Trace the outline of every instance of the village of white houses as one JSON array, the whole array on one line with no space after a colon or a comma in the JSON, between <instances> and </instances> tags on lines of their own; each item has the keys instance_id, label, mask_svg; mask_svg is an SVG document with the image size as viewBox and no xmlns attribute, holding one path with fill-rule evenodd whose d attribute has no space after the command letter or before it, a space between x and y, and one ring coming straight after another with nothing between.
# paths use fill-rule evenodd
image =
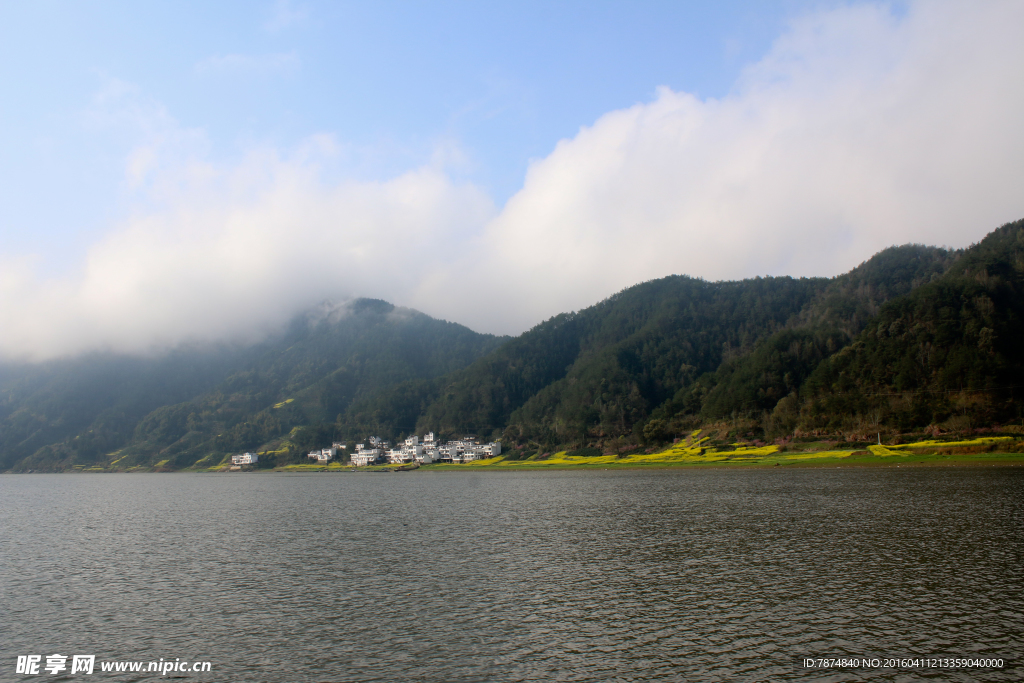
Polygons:
<instances>
[{"instance_id":1,"label":"village of white houses","mask_svg":"<svg viewBox=\"0 0 1024 683\"><path fill-rule=\"evenodd\" d=\"M366 443L357 443L354 450L349 456L349 463L355 467L379 464L401 464L462 463L498 456L501 452L501 442L480 443L474 436L466 436L459 440L440 442L431 431L421 439L418 435L410 436L394 447L387 441L371 435ZM346 449L346 444L334 443L331 447L309 452L307 457L322 463L327 463L338 458ZM232 456L232 464L236 467L258 463L258 453L245 453Z\"/></svg>"}]
</instances>

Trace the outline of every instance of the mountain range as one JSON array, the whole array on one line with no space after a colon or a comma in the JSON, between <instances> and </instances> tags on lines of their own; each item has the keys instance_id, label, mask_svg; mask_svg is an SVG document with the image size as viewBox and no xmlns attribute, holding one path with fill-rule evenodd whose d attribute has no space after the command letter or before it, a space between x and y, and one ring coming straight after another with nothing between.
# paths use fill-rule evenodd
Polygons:
<instances>
[{"instance_id":1,"label":"mountain range","mask_svg":"<svg viewBox=\"0 0 1024 683\"><path fill-rule=\"evenodd\" d=\"M259 451L266 466L303 460L306 449L378 435L393 439L430 430L446 438L466 434L502 439L511 457L564 447L614 453L664 443L714 423L740 438L766 441L810 437L857 443L881 434L999 429L1022 420L1024 383L1024 220L997 228L979 243L960 251L912 244L886 249L849 272L833 278L764 277L723 283L676 275L638 284L586 309L559 315L514 338L490 336L375 299L323 305L296 317L287 329L257 345L189 347L151 358L98 354L38 364L0 364L0 469L14 471L208 467L241 450Z\"/></svg>"}]
</instances>

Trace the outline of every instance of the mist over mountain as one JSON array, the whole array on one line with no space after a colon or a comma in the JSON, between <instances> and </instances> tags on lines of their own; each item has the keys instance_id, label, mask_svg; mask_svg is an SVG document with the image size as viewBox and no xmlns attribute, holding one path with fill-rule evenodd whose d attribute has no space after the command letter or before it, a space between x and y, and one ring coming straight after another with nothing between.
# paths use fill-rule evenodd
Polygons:
<instances>
[{"instance_id":1,"label":"mist over mountain","mask_svg":"<svg viewBox=\"0 0 1024 683\"><path fill-rule=\"evenodd\" d=\"M338 305L326 303L295 318L287 328L260 344L242 347L186 348L156 359L104 354L52 362L0 366L0 468L55 470L119 461L120 466L162 463L169 468L186 467L214 452L253 448L300 425L333 420L355 397L404 380L430 377L454 371L499 346L505 339L476 333L463 326L442 321L377 300L361 299Z\"/></svg>"},{"instance_id":2,"label":"mist over mountain","mask_svg":"<svg viewBox=\"0 0 1024 683\"><path fill-rule=\"evenodd\" d=\"M311 308L269 340L249 346L184 348L153 359L100 354L41 364L0 365L0 467L16 471L209 467L240 450L260 451L267 465L301 461L306 449L377 435L392 439L433 430L444 438L470 433L503 440L510 456L563 446L614 452L664 442L711 424L726 425L740 438L772 440L808 433L851 442L877 432L958 431L995 427L1022 419L1024 380L1024 220L999 227L978 244L960 251L912 244L886 249L851 271L834 278L767 277L720 283L676 275L635 285L584 310L557 315L515 338L486 335L378 300L363 299Z\"/></svg>"},{"instance_id":3,"label":"mist over mountain","mask_svg":"<svg viewBox=\"0 0 1024 683\"><path fill-rule=\"evenodd\" d=\"M0 364L0 468L6 469L39 451L46 451L65 441L82 462L102 461L107 454L125 442L139 420L149 413L169 403L175 403L209 390L258 354L255 348L212 347L208 348L182 348L161 357L151 358L109 354L93 354L36 364Z\"/></svg>"}]
</instances>

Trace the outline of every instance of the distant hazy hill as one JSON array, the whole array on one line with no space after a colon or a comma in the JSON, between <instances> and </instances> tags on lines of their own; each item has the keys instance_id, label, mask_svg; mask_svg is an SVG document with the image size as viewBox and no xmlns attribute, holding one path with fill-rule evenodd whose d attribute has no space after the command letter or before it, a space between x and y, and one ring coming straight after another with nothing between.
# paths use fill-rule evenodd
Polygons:
<instances>
[{"instance_id":1,"label":"distant hazy hill","mask_svg":"<svg viewBox=\"0 0 1024 683\"><path fill-rule=\"evenodd\" d=\"M280 337L246 349L181 350L165 358L146 360L97 356L39 366L0 367L0 468L59 469L90 464L176 468L217 463L228 453L248 450L273 451L278 463L302 459L305 449L374 434L391 438L433 430L445 438L466 433L503 440L511 453L567 446L616 450L667 441L701 427L725 424L739 438L773 439L803 432L856 441L878 431L957 430L1021 421L1024 404L1024 221L1003 226L969 249L953 251L917 245L888 248L845 275L828 279L763 278L713 283L678 275L636 285L585 310L556 316L514 339L500 339L369 299L306 313Z\"/></svg>"},{"instance_id":2,"label":"distant hazy hill","mask_svg":"<svg viewBox=\"0 0 1024 683\"><path fill-rule=\"evenodd\" d=\"M118 466L164 463L164 467L181 468L213 453L247 450L291 432L294 426L332 423L355 397L411 378L429 378L456 370L498 347L505 340L380 301L363 299L341 306L327 305L298 317L284 334L261 344L243 349L181 350L165 358L147 359L107 356L25 366L0 366L0 466L4 468L48 470L119 461Z\"/></svg>"},{"instance_id":3,"label":"distant hazy hill","mask_svg":"<svg viewBox=\"0 0 1024 683\"><path fill-rule=\"evenodd\" d=\"M0 469L9 469L36 453L63 442L62 451L77 462L105 462L105 455L126 442L138 421L151 411L169 403L182 401L208 390L251 358L254 350L215 348L211 349L182 349L157 359L152 359L99 354L39 364L0 364Z\"/></svg>"}]
</instances>

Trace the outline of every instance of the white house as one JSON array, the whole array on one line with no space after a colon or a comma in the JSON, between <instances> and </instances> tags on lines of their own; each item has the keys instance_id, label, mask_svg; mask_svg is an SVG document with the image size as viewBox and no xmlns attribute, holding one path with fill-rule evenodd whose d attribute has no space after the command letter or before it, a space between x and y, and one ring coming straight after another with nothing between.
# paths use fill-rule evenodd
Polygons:
<instances>
[{"instance_id":1,"label":"white house","mask_svg":"<svg viewBox=\"0 0 1024 683\"><path fill-rule=\"evenodd\" d=\"M492 442L485 444L481 444L477 442L465 439L462 441L450 442L447 447L446 459L450 459L454 463L464 463L473 461L479 459L484 459L498 456L501 452L501 447L500 442Z\"/></svg>"},{"instance_id":2,"label":"white house","mask_svg":"<svg viewBox=\"0 0 1024 683\"><path fill-rule=\"evenodd\" d=\"M309 458L318 460L318 462L327 462L334 458L336 454L336 449L332 447L322 449L319 451L311 451L308 455Z\"/></svg>"},{"instance_id":3,"label":"white house","mask_svg":"<svg viewBox=\"0 0 1024 683\"><path fill-rule=\"evenodd\" d=\"M382 451L377 448L373 448L367 449L365 444L357 444L355 452L351 456L350 462L354 466L365 466L371 464L380 456Z\"/></svg>"},{"instance_id":4,"label":"white house","mask_svg":"<svg viewBox=\"0 0 1024 683\"><path fill-rule=\"evenodd\" d=\"M412 437L406 440L402 448L403 459L407 462L420 461L422 457L424 449L424 446L419 443L418 437Z\"/></svg>"},{"instance_id":5,"label":"white house","mask_svg":"<svg viewBox=\"0 0 1024 683\"><path fill-rule=\"evenodd\" d=\"M483 458L481 447L478 443L464 446L463 450L457 454L457 460L453 460L453 462L457 462L464 463Z\"/></svg>"},{"instance_id":6,"label":"white house","mask_svg":"<svg viewBox=\"0 0 1024 683\"><path fill-rule=\"evenodd\" d=\"M351 457L351 462L355 467L370 464L383 455L390 464L403 464L415 462L422 464L441 462L464 463L479 459L495 457L501 454L501 442L480 444L474 436L466 436L462 439L444 443L437 439L434 433L430 432L421 439L416 434L404 439L397 448L389 448L388 442L376 437L370 437L369 441L373 448L367 449L365 444L357 444L355 451Z\"/></svg>"},{"instance_id":7,"label":"white house","mask_svg":"<svg viewBox=\"0 0 1024 683\"><path fill-rule=\"evenodd\" d=\"M352 466L366 466L374 463L380 453L377 449L369 449L352 454L351 459L350 460Z\"/></svg>"},{"instance_id":8,"label":"white house","mask_svg":"<svg viewBox=\"0 0 1024 683\"><path fill-rule=\"evenodd\" d=\"M438 447L439 457L440 460L454 463L459 463L471 461L482 456L482 451L477 451L480 447L474 436L466 436L461 440L451 441Z\"/></svg>"},{"instance_id":9,"label":"white house","mask_svg":"<svg viewBox=\"0 0 1024 683\"><path fill-rule=\"evenodd\" d=\"M386 455L390 464L402 464L415 462L423 462L424 445L420 444L419 438L416 434L405 439L399 447L388 450Z\"/></svg>"},{"instance_id":10,"label":"white house","mask_svg":"<svg viewBox=\"0 0 1024 683\"><path fill-rule=\"evenodd\" d=\"M245 453L243 454L233 455L231 459L233 465L248 465L257 463L258 459L258 455L255 453Z\"/></svg>"}]
</instances>

